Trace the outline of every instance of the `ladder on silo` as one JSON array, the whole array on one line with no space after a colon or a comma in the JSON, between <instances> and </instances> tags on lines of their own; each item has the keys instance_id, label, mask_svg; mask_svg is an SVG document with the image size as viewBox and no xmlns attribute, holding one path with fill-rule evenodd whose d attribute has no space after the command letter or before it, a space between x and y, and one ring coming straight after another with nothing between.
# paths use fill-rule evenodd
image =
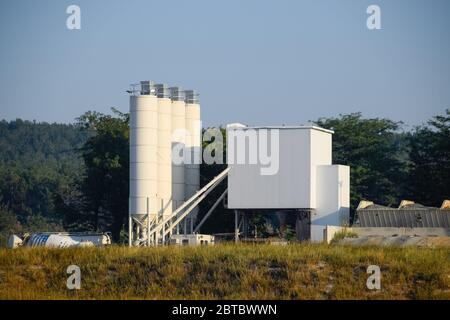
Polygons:
<instances>
[{"instance_id":1,"label":"ladder on silo","mask_svg":"<svg viewBox=\"0 0 450 320\"><path fill-rule=\"evenodd\" d=\"M172 234L174 228L182 222L197 205L227 177L230 168L228 168L223 171L185 202L177 209L169 215L165 217L160 221L156 222L148 228L148 235L149 243L159 244L160 239L163 245L167 236ZM213 206L208 212L196 228L197 231L199 228L225 195L227 191L226 189L225 191L219 198Z\"/></svg>"}]
</instances>

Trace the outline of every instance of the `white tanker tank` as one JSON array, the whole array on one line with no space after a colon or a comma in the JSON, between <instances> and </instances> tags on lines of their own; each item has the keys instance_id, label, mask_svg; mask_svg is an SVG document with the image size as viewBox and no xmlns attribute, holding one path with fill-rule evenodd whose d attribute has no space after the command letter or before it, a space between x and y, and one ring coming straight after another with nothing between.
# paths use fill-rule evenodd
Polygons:
<instances>
[{"instance_id":1,"label":"white tanker tank","mask_svg":"<svg viewBox=\"0 0 450 320\"><path fill-rule=\"evenodd\" d=\"M186 120L185 124L186 128L185 155L185 199L187 200L197 192L200 188L200 173L201 151L201 114L197 91L192 90L185 90L186 114ZM188 233L193 233L194 225L197 219L198 208L195 208L187 218L187 225Z\"/></svg>"},{"instance_id":2,"label":"white tanker tank","mask_svg":"<svg viewBox=\"0 0 450 320\"><path fill-rule=\"evenodd\" d=\"M21 237L17 235L10 235L8 242L8 248L15 248L23 246L30 247L50 247L57 248L76 247L105 246L111 244L111 238L109 234L105 233L79 233L57 232L40 232L42 233L25 234Z\"/></svg>"}]
</instances>

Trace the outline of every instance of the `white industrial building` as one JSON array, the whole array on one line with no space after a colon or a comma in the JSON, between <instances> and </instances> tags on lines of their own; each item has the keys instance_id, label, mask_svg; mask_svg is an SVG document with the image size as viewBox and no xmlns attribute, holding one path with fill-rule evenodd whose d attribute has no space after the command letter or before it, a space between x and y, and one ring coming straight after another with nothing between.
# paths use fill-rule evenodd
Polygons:
<instances>
[{"instance_id":1,"label":"white industrial building","mask_svg":"<svg viewBox=\"0 0 450 320\"><path fill-rule=\"evenodd\" d=\"M214 243L214 236L210 235L194 234L175 234L171 236L170 240L170 244L179 245L213 245Z\"/></svg>"},{"instance_id":2,"label":"white industrial building","mask_svg":"<svg viewBox=\"0 0 450 320\"><path fill-rule=\"evenodd\" d=\"M334 226L343 226L349 224L349 167L341 165L332 165L332 137L333 131L313 126L288 126L250 127L239 124L233 124L227 126L227 142L228 162L230 170L228 174L228 208L243 212L258 209L275 212L280 211L286 212L290 210L294 214L298 214L297 231L305 230L304 223L309 236L302 235L303 240L308 238L314 241L322 241L324 230L327 225ZM263 159L251 160L251 152L256 153L259 158L265 153L270 154L272 165L277 171L273 174L269 174L268 165ZM245 159L244 163L239 163L239 158Z\"/></svg>"}]
</instances>

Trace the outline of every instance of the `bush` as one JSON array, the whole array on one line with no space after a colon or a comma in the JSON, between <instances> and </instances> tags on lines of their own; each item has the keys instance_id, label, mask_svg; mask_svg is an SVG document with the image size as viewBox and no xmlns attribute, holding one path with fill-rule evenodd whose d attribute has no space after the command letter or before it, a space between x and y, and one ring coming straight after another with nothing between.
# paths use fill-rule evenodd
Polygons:
<instances>
[{"instance_id":1,"label":"bush","mask_svg":"<svg viewBox=\"0 0 450 320\"><path fill-rule=\"evenodd\" d=\"M331 239L331 243L336 243L346 238L356 238L358 237L356 233L352 231L350 231L346 229L342 229L342 230L335 233L332 240Z\"/></svg>"}]
</instances>

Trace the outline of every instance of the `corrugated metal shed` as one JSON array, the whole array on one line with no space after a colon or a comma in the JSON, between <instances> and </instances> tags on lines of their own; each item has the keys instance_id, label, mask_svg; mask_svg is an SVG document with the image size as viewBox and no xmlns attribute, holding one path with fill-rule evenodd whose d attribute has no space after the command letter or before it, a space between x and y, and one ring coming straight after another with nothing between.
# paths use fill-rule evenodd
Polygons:
<instances>
[{"instance_id":1,"label":"corrugated metal shed","mask_svg":"<svg viewBox=\"0 0 450 320\"><path fill-rule=\"evenodd\" d=\"M411 203L406 205L402 205L398 208L394 208L373 204L366 206L359 207L356 211L357 215L357 225L361 227L398 227L415 228L419 227L428 228L450 228L450 210L433 207L427 207L419 204Z\"/></svg>"}]
</instances>

